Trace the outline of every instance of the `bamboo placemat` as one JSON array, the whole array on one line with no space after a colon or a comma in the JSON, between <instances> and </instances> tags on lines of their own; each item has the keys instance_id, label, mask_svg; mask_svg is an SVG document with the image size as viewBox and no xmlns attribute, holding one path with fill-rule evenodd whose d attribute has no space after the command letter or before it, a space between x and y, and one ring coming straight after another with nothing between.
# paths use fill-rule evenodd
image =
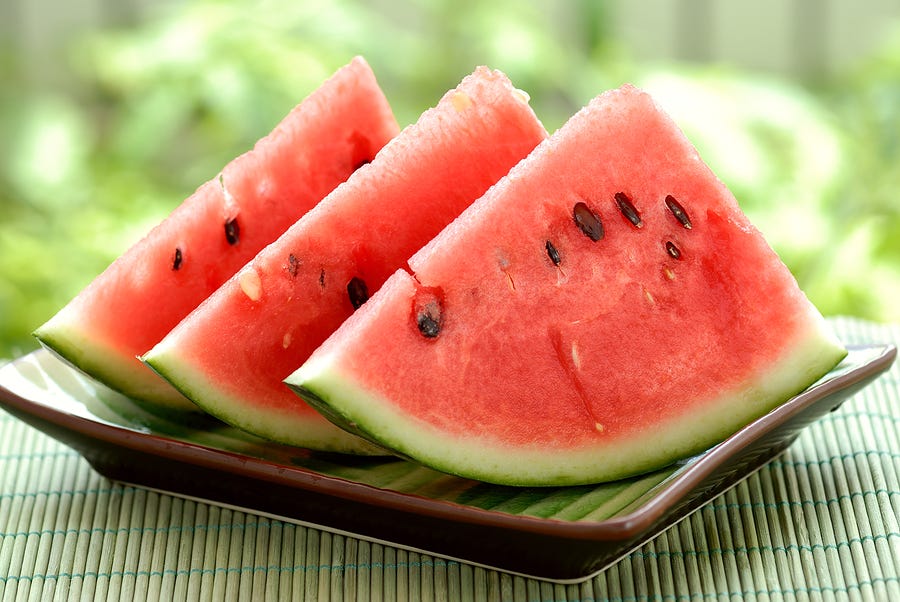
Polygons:
<instances>
[{"instance_id":1,"label":"bamboo placemat","mask_svg":"<svg viewBox=\"0 0 900 602\"><path fill-rule=\"evenodd\" d=\"M559 585L506 574L112 482L96 474L77 453L8 415L0 412L0 601L70 599L103 600L483 600L615 601L620 602L703 600L900 600L900 365L895 367L835 411L808 427L784 454L688 518L593 578L579 585ZM845 343L900 342L900 328L841 317L832 322Z\"/></svg>"}]
</instances>

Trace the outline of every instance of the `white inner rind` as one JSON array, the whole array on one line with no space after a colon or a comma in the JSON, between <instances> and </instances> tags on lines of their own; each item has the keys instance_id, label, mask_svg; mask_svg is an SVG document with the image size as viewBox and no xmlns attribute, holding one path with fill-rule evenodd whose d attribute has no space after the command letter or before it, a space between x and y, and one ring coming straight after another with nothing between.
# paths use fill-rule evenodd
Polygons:
<instances>
[{"instance_id":1,"label":"white inner rind","mask_svg":"<svg viewBox=\"0 0 900 602\"><path fill-rule=\"evenodd\" d=\"M77 315L70 316L71 308L66 307L35 331L35 335L44 346L84 373L102 382L144 405L151 406L160 413L201 412L200 408L186 398L168 383L148 369L131 356L123 355L121 351L104 344L100 339L85 332L75 325L88 322Z\"/></svg>"},{"instance_id":2,"label":"white inner rind","mask_svg":"<svg viewBox=\"0 0 900 602\"><path fill-rule=\"evenodd\" d=\"M243 399L230 395L216 382L210 379L207 374L197 371L186 371L185 367L193 364L180 358L178 339L167 337L142 358L145 363L171 382L177 389L192 399L197 399L199 406L235 427L276 442L326 451L359 455L386 455L384 450L339 428L314 411L301 411L307 408L292 408L266 407L264 412L258 412ZM202 400L215 399L215 408L205 408ZM305 402L297 396L297 406L304 406Z\"/></svg>"},{"instance_id":3,"label":"white inner rind","mask_svg":"<svg viewBox=\"0 0 900 602\"><path fill-rule=\"evenodd\" d=\"M368 433L376 433L381 443L436 469L463 476L501 484L535 486L582 484L612 480L661 467L677 459L705 450L789 399L828 372L847 354L817 310L811 309L806 333L780 358L741 387L707 400L701 411L693 410L663 422L649 422L637 437L615 439L614 443L551 451L535 446L512 446L499 441L453 436L403 413L386 399L363 388L354 375L342 369L341 358L332 347L328 353L316 354L284 382L317 395L347 422Z\"/></svg>"}]
</instances>

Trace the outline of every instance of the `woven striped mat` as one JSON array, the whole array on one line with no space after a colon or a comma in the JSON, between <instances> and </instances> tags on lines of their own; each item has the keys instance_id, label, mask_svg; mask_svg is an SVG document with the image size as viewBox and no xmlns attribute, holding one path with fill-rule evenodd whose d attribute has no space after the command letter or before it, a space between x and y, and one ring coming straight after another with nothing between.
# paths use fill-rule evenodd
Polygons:
<instances>
[{"instance_id":1,"label":"woven striped mat","mask_svg":"<svg viewBox=\"0 0 900 602\"><path fill-rule=\"evenodd\" d=\"M71 599L104 600L477 600L579 601L712 600L900 600L900 366L896 366L834 412L808 427L785 453L689 517L593 578L577 585L561 585L512 575L121 484L102 478L75 452L5 413L0 413L0 601ZM831 321L845 343L900 342L900 328L840 317Z\"/></svg>"}]
</instances>

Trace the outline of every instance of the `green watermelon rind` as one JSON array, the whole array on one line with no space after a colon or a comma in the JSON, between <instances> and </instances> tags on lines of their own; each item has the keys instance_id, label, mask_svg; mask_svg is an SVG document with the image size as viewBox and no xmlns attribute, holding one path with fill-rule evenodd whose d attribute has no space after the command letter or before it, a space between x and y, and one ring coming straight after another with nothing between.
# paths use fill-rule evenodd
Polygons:
<instances>
[{"instance_id":1,"label":"green watermelon rind","mask_svg":"<svg viewBox=\"0 0 900 602\"><path fill-rule=\"evenodd\" d=\"M599 446L576 450L552 450L540 447L507 451L491 444L450 436L412 417L400 413L378 394L369 391L353 375L341 370L340 357L334 352L315 355L284 381L300 396L337 425L431 468L459 476L503 485L522 486L566 486L612 481L661 468L681 459L703 452L808 388L835 367L846 356L847 350L835 337L821 315L811 310L809 331L777 361L758 373L751 381L695 411L683 415L677 423L664 429L647 430L627 442L620 439L605 448Z\"/></svg>"},{"instance_id":2,"label":"green watermelon rind","mask_svg":"<svg viewBox=\"0 0 900 602\"><path fill-rule=\"evenodd\" d=\"M125 355L75 326L77 322L66 317L67 306L33 333L41 345L67 364L84 374L102 383L115 382L118 391L146 410L158 416L176 418L189 414L201 414L202 410L194 403L161 379L149 379L140 364L124 361Z\"/></svg>"},{"instance_id":3,"label":"green watermelon rind","mask_svg":"<svg viewBox=\"0 0 900 602\"><path fill-rule=\"evenodd\" d=\"M244 400L227 394L223 388L199 371L186 372L180 368L182 363L176 344L169 344L165 338L150 354L143 356L142 361L183 395L194 400L199 408L222 419L235 428L273 442L323 451L359 455L390 455L381 447L373 444L368 440L354 436L325 419L319 413L304 411L302 399L297 399L298 411L283 410L278 420L273 420L271 413L267 413L264 420L257 420L254 412L248 409ZM214 407L207 407L205 400L214 400Z\"/></svg>"}]
</instances>

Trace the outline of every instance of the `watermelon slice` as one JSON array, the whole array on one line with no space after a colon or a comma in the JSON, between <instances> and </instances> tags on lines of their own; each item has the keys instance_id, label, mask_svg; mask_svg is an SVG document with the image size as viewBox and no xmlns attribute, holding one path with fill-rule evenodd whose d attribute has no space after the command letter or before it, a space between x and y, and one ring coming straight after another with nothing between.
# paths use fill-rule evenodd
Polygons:
<instances>
[{"instance_id":1,"label":"watermelon slice","mask_svg":"<svg viewBox=\"0 0 900 602\"><path fill-rule=\"evenodd\" d=\"M412 272L400 270L286 381L304 398L342 426L436 469L494 483L537 486L600 482L651 470L706 449L810 385L839 362L846 352L788 271L675 125L645 93L627 85L596 98L408 262Z\"/></svg>"},{"instance_id":2,"label":"watermelon slice","mask_svg":"<svg viewBox=\"0 0 900 602\"><path fill-rule=\"evenodd\" d=\"M357 57L306 98L269 135L258 142L254 149L230 162L218 176L203 185L146 236L116 260L65 307L34 333L41 343L84 372L136 400L165 411L200 410L135 357L147 351L198 304L362 164L371 160L382 146L400 130L367 62Z\"/></svg>"},{"instance_id":3,"label":"watermelon slice","mask_svg":"<svg viewBox=\"0 0 900 602\"><path fill-rule=\"evenodd\" d=\"M330 451L355 451L348 436L307 406L282 381L375 290L411 256L545 138L547 134L520 91L516 90L504 74L480 67L387 145L371 164L358 171L210 297L146 355L143 359L209 413L235 426L276 441Z\"/></svg>"}]
</instances>

